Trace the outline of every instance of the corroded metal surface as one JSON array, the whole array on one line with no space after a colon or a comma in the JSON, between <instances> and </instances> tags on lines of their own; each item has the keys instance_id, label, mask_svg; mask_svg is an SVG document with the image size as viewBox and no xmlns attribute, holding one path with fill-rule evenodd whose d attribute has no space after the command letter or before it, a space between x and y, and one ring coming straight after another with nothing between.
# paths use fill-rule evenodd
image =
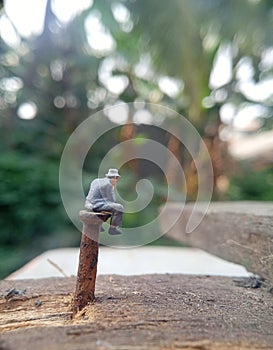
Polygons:
<instances>
[{"instance_id":1,"label":"corroded metal surface","mask_svg":"<svg viewBox=\"0 0 273 350\"><path fill-rule=\"evenodd\" d=\"M99 246L99 237L101 225L105 216L104 214L89 212L84 210L79 213L80 218L83 223L83 228L80 248L79 263L77 277L76 288L73 303L73 316L90 302L94 301L95 297L95 288L97 269Z\"/></svg>"}]
</instances>

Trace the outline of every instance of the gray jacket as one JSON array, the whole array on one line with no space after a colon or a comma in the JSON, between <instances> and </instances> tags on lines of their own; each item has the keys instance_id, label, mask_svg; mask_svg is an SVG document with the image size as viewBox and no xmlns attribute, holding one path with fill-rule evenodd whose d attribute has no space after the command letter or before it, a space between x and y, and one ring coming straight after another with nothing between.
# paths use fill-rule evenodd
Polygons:
<instances>
[{"instance_id":1,"label":"gray jacket","mask_svg":"<svg viewBox=\"0 0 273 350\"><path fill-rule=\"evenodd\" d=\"M106 204L110 204L111 203L116 202L116 199L114 190L109 178L105 177L105 178L96 179L91 182L89 192L86 198L85 207L89 209L96 209L101 207Z\"/></svg>"}]
</instances>

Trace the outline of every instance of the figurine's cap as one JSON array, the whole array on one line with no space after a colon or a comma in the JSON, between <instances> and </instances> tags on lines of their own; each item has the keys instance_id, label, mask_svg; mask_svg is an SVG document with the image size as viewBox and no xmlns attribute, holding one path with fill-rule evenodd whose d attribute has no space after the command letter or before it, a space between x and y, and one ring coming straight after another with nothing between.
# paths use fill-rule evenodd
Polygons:
<instances>
[{"instance_id":1,"label":"figurine's cap","mask_svg":"<svg viewBox=\"0 0 273 350\"><path fill-rule=\"evenodd\" d=\"M110 178L113 177L120 177L120 176L117 169L109 169L107 174L105 174L105 176Z\"/></svg>"}]
</instances>

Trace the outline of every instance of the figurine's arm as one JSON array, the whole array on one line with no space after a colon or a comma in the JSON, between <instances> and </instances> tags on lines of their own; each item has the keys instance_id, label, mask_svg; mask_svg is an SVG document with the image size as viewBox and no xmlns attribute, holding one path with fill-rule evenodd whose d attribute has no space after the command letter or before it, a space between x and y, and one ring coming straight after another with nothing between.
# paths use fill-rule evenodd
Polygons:
<instances>
[{"instance_id":1,"label":"figurine's arm","mask_svg":"<svg viewBox=\"0 0 273 350\"><path fill-rule=\"evenodd\" d=\"M116 201L115 194L112 186L110 183L101 187L100 190L102 196L105 201L114 202Z\"/></svg>"}]
</instances>

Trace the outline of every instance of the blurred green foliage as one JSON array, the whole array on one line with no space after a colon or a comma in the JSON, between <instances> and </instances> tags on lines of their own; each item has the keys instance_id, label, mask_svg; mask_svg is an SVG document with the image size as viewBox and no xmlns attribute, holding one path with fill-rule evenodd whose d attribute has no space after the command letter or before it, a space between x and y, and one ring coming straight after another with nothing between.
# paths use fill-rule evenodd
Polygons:
<instances>
[{"instance_id":1,"label":"blurred green foliage","mask_svg":"<svg viewBox=\"0 0 273 350\"><path fill-rule=\"evenodd\" d=\"M230 185L226 195L228 200L242 200L273 201L273 169L266 169L256 170L249 166L245 166L241 169L235 175L230 178Z\"/></svg>"},{"instance_id":2,"label":"blurred green foliage","mask_svg":"<svg viewBox=\"0 0 273 350\"><path fill-rule=\"evenodd\" d=\"M62 205L59 192L58 180L59 164L50 160L35 156L26 156L26 154L18 152L10 152L7 154L1 154L0 159L0 208L1 212L0 221L1 232L0 241L0 257L2 262L0 266L0 275L3 277L8 273L21 266L22 262L26 262L37 254L50 247L59 247L78 243L79 236L71 234L72 228L70 222L67 217Z\"/></svg>"},{"instance_id":3,"label":"blurred green foliage","mask_svg":"<svg viewBox=\"0 0 273 350\"><path fill-rule=\"evenodd\" d=\"M61 209L58 182L58 164L51 161L36 157L30 156L17 152L11 152L6 155L1 154L0 161L0 166L1 170L0 177L0 187L1 195L0 200L1 214L0 223L1 227L5 227L1 234L1 240L3 244L21 244L27 240L32 239L38 236L41 237L51 231L58 230L58 224L62 225L66 222Z\"/></svg>"}]
</instances>

